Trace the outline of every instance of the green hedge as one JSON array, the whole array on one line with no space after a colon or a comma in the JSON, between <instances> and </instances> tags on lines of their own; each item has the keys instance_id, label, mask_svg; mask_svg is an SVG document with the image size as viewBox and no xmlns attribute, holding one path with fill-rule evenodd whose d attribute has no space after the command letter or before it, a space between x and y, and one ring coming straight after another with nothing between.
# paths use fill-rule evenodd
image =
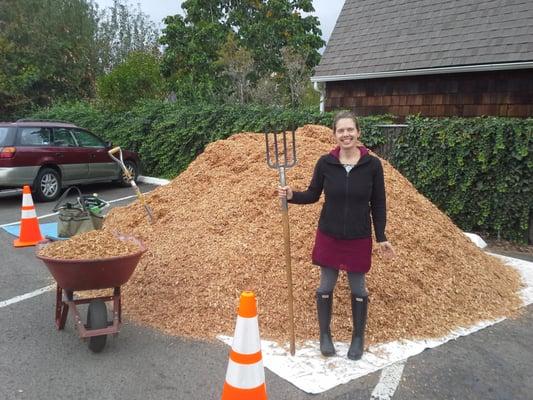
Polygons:
<instances>
[{"instance_id":1,"label":"green hedge","mask_svg":"<svg viewBox=\"0 0 533 400\"><path fill-rule=\"evenodd\" d=\"M316 109L281 109L276 107L229 105L195 105L188 107L179 106L165 102L151 101L134 108L127 112L114 112L102 109L87 103L82 103L59 105L35 114L33 118L59 119L73 122L94 132L117 145L138 151L143 162L143 170L145 174L159 177L172 178L184 170L187 166L210 142L228 137L234 133L246 131L261 132L268 125L278 129L294 125L317 124L331 126L333 113L321 113ZM374 124L391 122L391 117L361 117L361 126L365 132L365 143L369 146L374 146L385 141L380 131L371 128Z\"/></svg>"},{"instance_id":2,"label":"green hedge","mask_svg":"<svg viewBox=\"0 0 533 400\"><path fill-rule=\"evenodd\" d=\"M418 189L451 217L465 231L483 231L496 236L521 242L526 241L529 218L532 207L533 166L532 153L533 119L485 118L463 118L433 119L411 116L407 121L409 126L398 138L394 147L392 162ZM260 106L196 105L185 107L158 101L146 102L127 112L111 112L86 103L60 105L38 112L33 117L67 120L89 129L118 145L138 151L143 161L143 172L148 175L171 178L183 171L208 143L244 131L262 131L267 124L277 127L310 123L331 126L333 113L320 114L316 109L302 109L294 110ZM391 122L391 118L386 116L360 118L366 146L373 147L386 142L382 131L374 125Z\"/></svg>"},{"instance_id":3,"label":"green hedge","mask_svg":"<svg viewBox=\"0 0 533 400\"><path fill-rule=\"evenodd\" d=\"M478 231L520 242L527 242L528 226L533 204L533 119L520 119L489 117L432 119L420 117L411 117L406 120L408 126L398 138L394 146L393 161L397 168L426 196L444 211L465 231Z\"/></svg>"}]
</instances>

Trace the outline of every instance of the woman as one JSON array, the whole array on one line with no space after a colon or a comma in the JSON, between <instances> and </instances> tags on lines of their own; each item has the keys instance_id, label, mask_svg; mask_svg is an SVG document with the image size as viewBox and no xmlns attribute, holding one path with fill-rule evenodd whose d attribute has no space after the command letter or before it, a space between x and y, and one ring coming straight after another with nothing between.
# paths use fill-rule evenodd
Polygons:
<instances>
[{"instance_id":1,"label":"woman","mask_svg":"<svg viewBox=\"0 0 533 400\"><path fill-rule=\"evenodd\" d=\"M278 194L292 204L310 204L318 201L323 190L325 194L325 200L320 216L312 257L313 264L321 266L320 283L317 293L317 308L320 331L320 351L325 356L335 355L330 329L332 311L333 291L337 281L339 270L346 270L350 284L353 326L352 339L348 354L348 359L357 360L362 358L368 305L368 295L365 285L365 274L371 268L372 237L370 224L372 219L376 239L380 250L387 258L395 255L393 247L387 240L385 235L386 215L386 202L382 164L377 157L370 155L367 149L359 142L360 132L358 121L353 113L344 111L335 116L333 126L333 134L338 146L330 152L320 157L316 164L311 182L307 190L302 192L294 191L288 186L278 187Z\"/></svg>"}]
</instances>

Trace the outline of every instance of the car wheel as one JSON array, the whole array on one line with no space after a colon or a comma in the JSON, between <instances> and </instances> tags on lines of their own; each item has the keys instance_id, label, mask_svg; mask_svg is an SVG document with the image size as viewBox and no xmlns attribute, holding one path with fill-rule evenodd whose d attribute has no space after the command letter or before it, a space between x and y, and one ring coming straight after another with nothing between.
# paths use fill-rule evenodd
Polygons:
<instances>
[{"instance_id":1,"label":"car wheel","mask_svg":"<svg viewBox=\"0 0 533 400\"><path fill-rule=\"evenodd\" d=\"M138 169L135 163L131 161L127 160L124 163L124 164L126 168L129 172L133 179L134 180L136 181L138 177ZM122 170L121 176L119 182L121 186L131 186L130 182L127 178L123 171Z\"/></svg>"},{"instance_id":2,"label":"car wheel","mask_svg":"<svg viewBox=\"0 0 533 400\"><path fill-rule=\"evenodd\" d=\"M61 190L61 182L59 174L57 171L51 168L42 168L39 172L35 180L33 189L37 200L47 202L55 200L59 197Z\"/></svg>"}]
</instances>

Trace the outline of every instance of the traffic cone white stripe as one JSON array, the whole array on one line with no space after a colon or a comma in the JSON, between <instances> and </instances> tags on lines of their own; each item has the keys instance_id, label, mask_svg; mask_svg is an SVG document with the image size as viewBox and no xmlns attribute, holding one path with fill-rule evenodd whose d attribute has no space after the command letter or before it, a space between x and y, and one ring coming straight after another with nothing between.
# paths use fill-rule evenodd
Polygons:
<instances>
[{"instance_id":1,"label":"traffic cone white stripe","mask_svg":"<svg viewBox=\"0 0 533 400\"><path fill-rule=\"evenodd\" d=\"M258 352L261 348L260 338L259 337L258 320L257 316L252 318L246 318L238 316L237 319L234 337L233 339L232 348L235 352L243 354L253 354Z\"/></svg>"},{"instance_id":2,"label":"traffic cone white stripe","mask_svg":"<svg viewBox=\"0 0 533 400\"><path fill-rule=\"evenodd\" d=\"M30 194L23 194L22 208L23 207L28 207L33 206L34 202L33 204L32 195Z\"/></svg>"},{"instance_id":3,"label":"traffic cone white stripe","mask_svg":"<svg viewBox=\"0 0 533 400\"><path fill-rule=\"evenodd\" d=\"M262 360L256 363L247 365L238 364L230 359L228 363L226 378L227 383L234 387L244 389L253 389L265 383L264 370Z\"/></svg>"},{"instance_id":4,"label":"traffic cone white stripe","mask_svg":"<svg viewBox=\"0 0 533 400\"><path fill-rule=\"evenodd\" d=\"M34 218L38 217L36 215L35 209L30 209L32 210L22 210L21 213L21 219L25 219Z\"/></svg>"}]
</instances>

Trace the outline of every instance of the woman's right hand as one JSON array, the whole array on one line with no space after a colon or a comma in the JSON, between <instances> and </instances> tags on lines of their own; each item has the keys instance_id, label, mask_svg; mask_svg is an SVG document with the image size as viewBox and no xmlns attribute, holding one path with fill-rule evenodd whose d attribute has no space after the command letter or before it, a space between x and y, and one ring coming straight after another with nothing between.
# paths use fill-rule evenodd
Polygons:
<instances>
[{"instance_id":1,"label":"woman's right hand","mask_svg":"<svg viewBox=\"0 0 533 400\"><path fill-rule=\"evenodd\" d=\"M287 200L291 200L293 196L293 192L292 189L288 186L278 186L278 194L281 199L286 198Z\"/></svg>"}]
</instances>

